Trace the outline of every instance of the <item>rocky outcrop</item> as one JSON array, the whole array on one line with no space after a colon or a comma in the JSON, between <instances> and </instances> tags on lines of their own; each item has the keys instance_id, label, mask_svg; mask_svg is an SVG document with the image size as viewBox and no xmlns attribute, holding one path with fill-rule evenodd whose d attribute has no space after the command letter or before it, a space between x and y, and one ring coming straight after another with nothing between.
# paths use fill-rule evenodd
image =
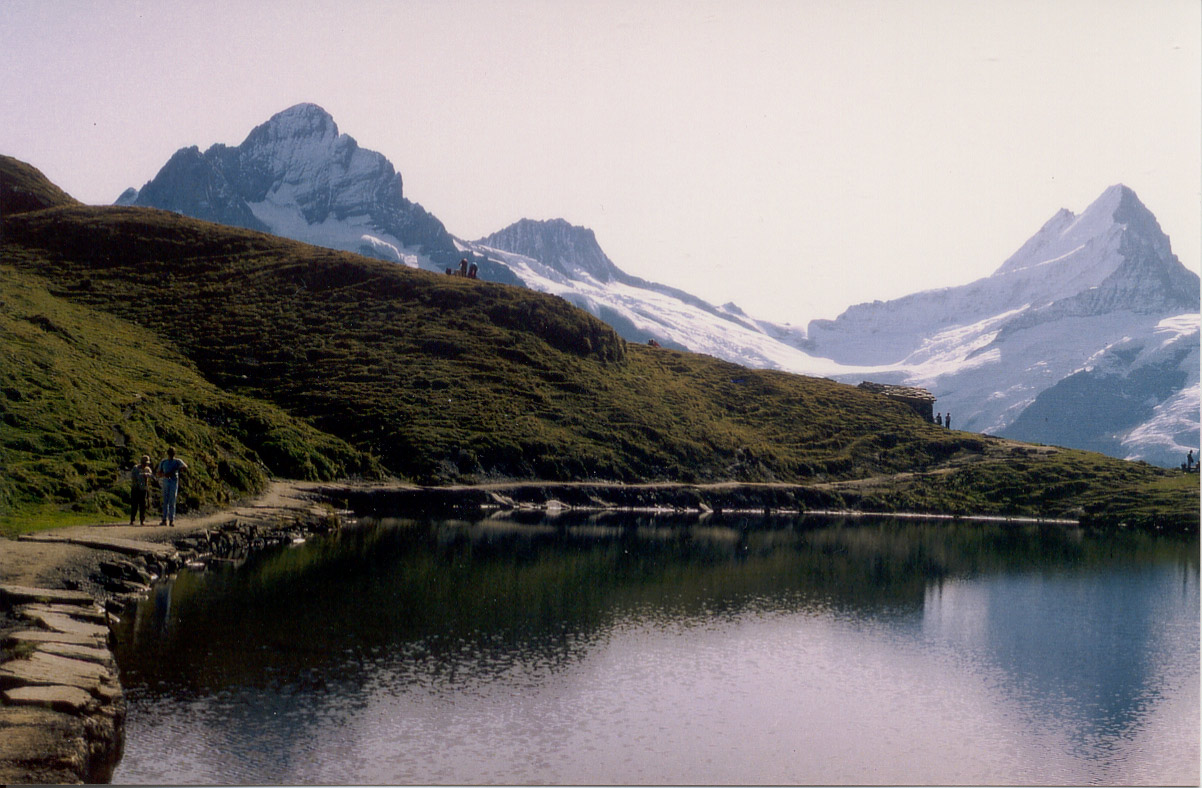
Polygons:
<instances>
[{"instance_id":1,"label":"rocky outcrop","mask_svg":"<svg viewBox=\"0 0 1202 788\"><path fill-rule=\"evenodd\" d=\"M523 219L506 228L479 240L478 244L522 255L537 260L572 281L586 275L600 282L621 281L627 278L602 251L592 230L584 227L574 226L562 219L543 221Z\"/></svg>"}]
</instances>

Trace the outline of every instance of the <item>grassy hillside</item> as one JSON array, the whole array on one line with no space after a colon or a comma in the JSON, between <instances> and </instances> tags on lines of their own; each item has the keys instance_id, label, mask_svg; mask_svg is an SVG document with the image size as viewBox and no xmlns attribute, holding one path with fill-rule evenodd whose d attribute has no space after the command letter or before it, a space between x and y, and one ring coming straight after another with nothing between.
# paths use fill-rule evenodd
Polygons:
<instances>
[{"instance_id":1,"label":"grassy hillside","mask_svg":"<svg viewBox=\"0 0 1202 788\"><path fill-rule=\"evenodd\" d=\"M0 209L5 215L63 205L79 205L77 201L48 180L40 171L28 164L8 156L0 155Z\"/></svg>"},{"instance_id":2,"label":"grassy hillside","mask_svg":"<svg viewBox=\"0 0 1202 788\"><path fill-rule=\"evenodd\" d=\"M182 418L195 416L215 433L176 431L181 452L199 457L214 481L220 441L234 441L277 474L319 476L376 470L427 483L536 478L562 480L782 481L821 484L940 470L944 484L928 490L896 483L869 501L921 503L934 511L970 505L988 510L1066 514L1091 495L1164 483L1169 472L1080 453L1061 453L1036 455L1013 467L998 441L929 425L903 406L830 380L748 369L704 356L626 344L612 329L561 299L504 285L433 274L144 208L93 208L62 202L41 210L4 213L2 273L30 294L4 326L3 343L14 350L5 367L40 368L33 355L67 339L50 326L68 327L78 354L94 353L96 366L65 356L82 390L77 399L105 407L85 439L57 428L49 406L26 405L48 443L27 453L50 460L86 440L102 442L129 407L134 379L154 382L153 398L179 398ZM266 459L277 444L209 417L190 397L272 415L277 430L290 430L285 461ZM1197 490L1170 493L1165 511L1197 513ZM41 346L14 343L9 333L36 329ZM30 478L11 494L19 503L40 487ZM197 505L221 500L221 490L199 491ZM996 467L964 476L971 458ZM86 344L97 333L116 338L99 349ZM226 487L250 490L257 482L248 478ZM141 337L153 337L154 354L143 349ZM102 488L103 473L82 487ZM162 439L149 431L132 442ZM102 370L123 370L109 383ZM8 410L27 400L9 398ZM160 371L137 378L149 365ZM162 414L146 420L157 429Z\"/></svg>"},{"instance_id":3,"label":"grassy hillside","mask_svg":"<svg viewBox=\"0 0 1202 788\"><path fill-rule=\"evenodd\" d=\"M0 424L0 527L13 531L18 525L4 520L15 511L64 522L124 511L127 485L123 472L144 453L160 458L168 445L179 445L191 467L180 505L193 510L205 504L223 504L263 488L269 474L318 480L374 470L373 461L341 440L322 433L269 404L224 392L206 381L171 344L127 322L53 297L37 280L0 265L0 389L3 405Z\"/></svg>"},{"instance_id":4,"label":"grassy hillside","mask_svg":"<svg viewBox=\"0 0 1202 788\"><path fill-rule=\"evenodd\" d=\"M21 215L8 220L6 260L23 272L44 277L56 296L101 310L111 310L176 344L209 380L229 390L265 399L376 455L392 471L425 482L514 477L636 479L761 480L837 477L926 466L959 450L979 448L979 440L923 423L902 406L827 380L758 371L692 354L627 345L609 327L563 300L514 287L439 275L144 209L74 207Z\"/></svg>"}]
</instances>

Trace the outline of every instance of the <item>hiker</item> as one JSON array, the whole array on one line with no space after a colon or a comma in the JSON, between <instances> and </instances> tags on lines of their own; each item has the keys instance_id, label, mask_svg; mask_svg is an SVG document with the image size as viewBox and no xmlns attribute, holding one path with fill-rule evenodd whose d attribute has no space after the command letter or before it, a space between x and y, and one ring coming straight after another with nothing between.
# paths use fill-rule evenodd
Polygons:
<instances>
[{"instance_id":1,"label":"hiker","mask_svg":"<svg viewBox=\"0 0 1202 788\"><path fill-rule=\"evenodd\" d=\"M940 413L936 415L935 422L938 426L943 426L943 424L942 413Z\"/></svg>"},{"instance_id":2,"label":"hiker","mask_svg":"<svg viewBox=\"0 0 1202 788\"><path fill-rule=\"evenodd\" d=\"M478 267L477 263L473 262L469 265L468 274L468 279L477 279Z\"/></svg>"},{"instance_id":3,"label":"hiker","mask_svg":"<svg viewBox=\"0 0 1202 788\"><path fill-rule=\"evenodd\" d=\"M468 275L468 262L466 258L462 258L460 264L459 271L459 275L465 277Z\"/></svg>"},{"instance_id":4,"label":"hiker","mask_svg":"<svg viewBox=\"0 0 1202 788\"><path fill-rule=\"evenodd\" d=\"M948 429L950 429L951 420L950 412L944 416L944 426Z\"/></svg>"},{"instance_id":5,"label":"hiker","mask_svg":"<svg viewBox=\"0 0 1202 788\"><path fill-rule=\"evenodd\" d=\"M140 519L140 525L145 525L145 518L148 505L150 480L154 478L154 472L151 467L149 455L143 455L140 463L132 468L130 472L131 487L130 525L134 525L136 519Z\"/></svg>"},{"instance_id":6,"label":"hiker","mask_svg":"<svg viewBox=\"0 0 1202 788\"><path fill-rule=\"evenodd\" d=\"M1188 451L1187 457L1186 468L1187 472L1191 471L1194 465L1194 457L1192 449Z\"/></svg>"},{"instance_id":7,"label":"hiker","mask_svg":"<svg viewBox=\"0 0 1202 788\"><path fill-rule=\"evenodd\" d=\"M162 503L162 520L160 525L174 526L180 472L189 468L183 460L175 458L175 450L170 446L167 450L167 458L159 463L156 475L161 479Z\"/></svg>"}]
</instances>

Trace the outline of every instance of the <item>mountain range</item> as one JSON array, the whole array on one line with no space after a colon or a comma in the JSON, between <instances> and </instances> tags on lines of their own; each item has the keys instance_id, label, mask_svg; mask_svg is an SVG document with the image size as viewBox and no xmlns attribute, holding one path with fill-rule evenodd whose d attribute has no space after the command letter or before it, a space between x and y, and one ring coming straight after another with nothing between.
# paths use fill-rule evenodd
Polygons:
<instances>
[{"instance_id":1,"label":"mountain range","mask_svg":"<svg viewBox=\"0 0 1202 788\"><path fill-rule=\"evenodd\" d=\"M143 188L122 193L118 204L150 206L433 271L444 271L466 258L477 264L482 278L555 294L604 320L626 340L703 353L751 367L777 369L853 382L868 379L928 388L938 399L937 411L951 414L956 428L1079 448L1171 467L1199 442L1199 279L1172 254L1168 237L1134 191L1120 184L1110 187L1079 215L1062 208L991 275L969 284L852 306L834 320L815 320L805 329L754 319L733 304L713 305L682 290L628 275L606 256L592 231L561 219L520 221L481 239L455 238L436 217L404 196L401 176L384 155L362 148L317 105L300 103L255 128L240 145L181 148Z\"/></svg>"}]
</instances>

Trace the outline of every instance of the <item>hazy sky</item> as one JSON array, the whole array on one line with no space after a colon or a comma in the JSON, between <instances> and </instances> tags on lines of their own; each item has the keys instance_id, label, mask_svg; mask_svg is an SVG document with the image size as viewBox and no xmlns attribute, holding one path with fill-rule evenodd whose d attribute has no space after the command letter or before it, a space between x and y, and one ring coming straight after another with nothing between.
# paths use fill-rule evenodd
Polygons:
<instances>
[{"instance_id":1,"label":"hazy sky","mask_svg":"<svg viewBox=\"0 0 1202 788\"><path fill-rule=\"evenodd\" d=\"M180 146L240 143L254 126L299 101L317 102L362 146L385 154L403 175L406 196L428 208L456 235L473 240L521 218L563 219L592 228L610 259L629 273L682 288L717 304L732 300L755 316L796 323L835 315L853 303L971 281L992 272L1062 206L1079 213L1111 183L1127 183L1156 214L1183 263L1199 271L1202 226L1202 4L1197 0L727 0L717 2L538 0L396 1L75 2L0 0L0 152L32 163L77 199L110 204L126 186L143 186Z\"/></svg>"}]
</instances>

